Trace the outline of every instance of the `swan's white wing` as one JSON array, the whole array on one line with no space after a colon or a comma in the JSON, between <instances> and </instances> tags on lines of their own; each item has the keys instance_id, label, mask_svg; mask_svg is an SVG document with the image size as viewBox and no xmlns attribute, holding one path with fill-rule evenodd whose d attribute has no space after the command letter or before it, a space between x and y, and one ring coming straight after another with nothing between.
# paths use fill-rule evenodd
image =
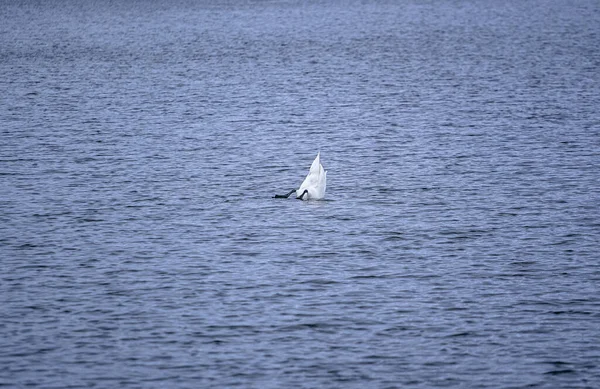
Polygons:
<instances>
[{"instance_id":1,"label":"swan's white wing","mask_svg":"<svg viewBox=\"0 0 600 389\"><path fill-rule=\"evenodd\" d=\"M318 182L316 186L316 192L314 198L317 199L322 199L325 197L326 187L326 176L327 172L325 171L324 170L322 166L320 166L320 173L318 178Z\"/></svg>"},{"instance_id":2,"label":"swan's white wing","mask_svg":"<svg viewBox=\"0 0 600 389\"><path fill-rule=\"evenodd\" d=\"M296 191L297 197L301 195L305 190L309 190L309 197L312 197L311 193L318 183L318 174L309 173L306 177L304 181L302 183L299 189Z\"/></svg>"}]
</instances>

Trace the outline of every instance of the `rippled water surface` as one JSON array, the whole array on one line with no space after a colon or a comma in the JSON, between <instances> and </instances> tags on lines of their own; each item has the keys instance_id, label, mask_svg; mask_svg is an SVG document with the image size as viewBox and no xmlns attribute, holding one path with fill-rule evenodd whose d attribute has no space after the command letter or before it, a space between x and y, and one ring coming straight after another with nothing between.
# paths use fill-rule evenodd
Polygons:
<instances>
[{"instance_id":1,"label":"rippled water surface","mask_svg":"<svg viewBox=\"0 0 600 389\"><path fill-rule=\"evenodd\" d=\"M600 3L591 0L473 1L120 1L22 1L0 3L0 386L58 388L301 388L498 387L598 388L600 378ZM328 178L327 200L306 202L271 198L299 186L318 150Z\"/></svg>"}]
</instances>

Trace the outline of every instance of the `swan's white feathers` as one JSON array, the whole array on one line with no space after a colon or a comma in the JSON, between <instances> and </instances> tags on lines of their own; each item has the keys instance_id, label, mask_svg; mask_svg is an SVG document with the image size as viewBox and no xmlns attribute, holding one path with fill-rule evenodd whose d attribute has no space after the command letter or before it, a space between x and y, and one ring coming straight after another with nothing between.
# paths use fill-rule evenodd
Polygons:
<instances>
[{"instance_id":1,"label":"swan's white feathers","mask_svg":"<svg viewBox=\"0 0 600 389\"><path fill-rule=\"evenodd\" d=\"M296 196L299 197L307 190L309 194L302 197L303 200L315 199L316 200L324 198L326 189L326 172L320 162L320 151L312 163L308 174L298 190L296 192Z\"/></svg>"}]
</instances>

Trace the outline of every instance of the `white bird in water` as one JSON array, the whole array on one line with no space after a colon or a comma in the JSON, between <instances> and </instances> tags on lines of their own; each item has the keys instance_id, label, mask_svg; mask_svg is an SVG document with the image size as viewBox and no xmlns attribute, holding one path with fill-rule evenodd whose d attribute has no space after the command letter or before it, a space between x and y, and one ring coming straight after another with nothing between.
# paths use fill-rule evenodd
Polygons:
<instances>
[{"instance_id":1,"label":"white bird in water","mask_svg":"<svg viewBox=\"0 0 600 389\"><path fill-rule=\"evenodd\" d=\"M296 198L302 200L319 200L324 198L326 189L326 172L320 162L320 153L319 151L315 159L312 163L308 174L298 190L294 189L285 195L275 195L274 198L288 198L292 193L296 192Z\"/></svg>"}]
</instances>

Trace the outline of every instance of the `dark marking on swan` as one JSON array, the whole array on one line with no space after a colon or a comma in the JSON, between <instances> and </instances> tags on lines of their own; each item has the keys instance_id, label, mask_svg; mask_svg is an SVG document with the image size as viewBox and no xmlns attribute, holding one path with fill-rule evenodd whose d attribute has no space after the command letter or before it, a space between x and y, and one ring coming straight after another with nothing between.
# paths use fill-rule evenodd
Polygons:
<instances>
[{"instance_id":1,"label":"dark marking on swan","mask_svg":"<svg viewBox=\"0 0 600 389\"><path fill-rule=\"evenodd\" d=\"M293 189L290 192L285 195L276 195L272 198L289 198L289 196L297 190Z\"/></svg>"},{"instance_id":2,"label":"dark marking on swan","mask_svg":"<svg viewBox=\"0 0 600 389\"><path fill-rule=\"evenodd\" d=\"M299 196L295 198L301 200L302 200L305 194L308 196L308 189L305 189L303 193Z\"/></svg>"}]
</instances>

